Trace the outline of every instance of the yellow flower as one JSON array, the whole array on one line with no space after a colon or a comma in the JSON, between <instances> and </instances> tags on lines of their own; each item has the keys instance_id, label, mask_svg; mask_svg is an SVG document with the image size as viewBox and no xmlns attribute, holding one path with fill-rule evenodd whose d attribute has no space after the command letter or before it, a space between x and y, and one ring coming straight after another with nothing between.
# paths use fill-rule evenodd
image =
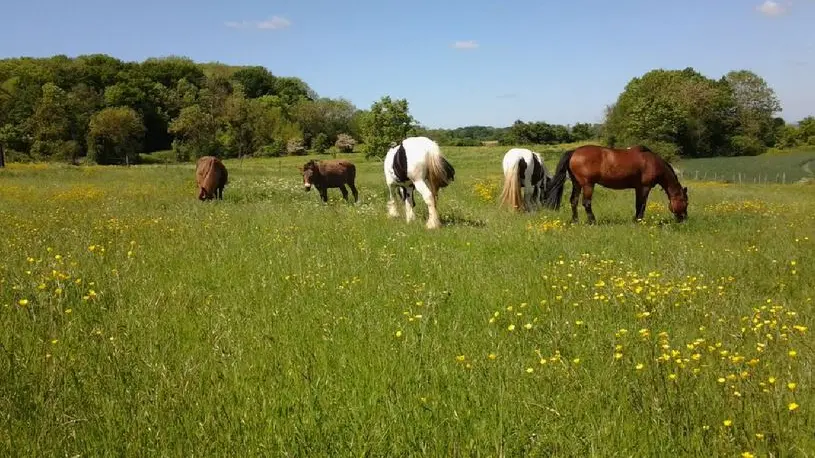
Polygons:
<instances>
[{"instance_id":1,"label":"yellow flower","mask_svg":"<svg viewBox=\"0 0 815 458\"><path fill-rule=\"evenodd\" d=\"M794 411L798 409L799 407L799 405L797 403L793 402L788 405L789 412L790 411Z\"/></svg>"},{"instance_id":2,"label":"yellow flower","mask_svg":"<svg viewBox=\"0 0 815 458\"><path fill-rule=\"evenodd\" d=\"M398 338L402 336L402 332L401 330L397 330L395 333L395 336Z\"/></svg>"},{"instance_id":3,"label":"yellow flower","mask_svg":"<svg viewBox=\"0 0 815 458\"><path fill-rule=\"evenodd\" d=\"M30 302L27 299L20 299L18 302L19 305L21 306L25 306Z\"/></svg>"},{"instance_id":4,"label":"yellow flower","mask_svg":"<svg viewBox=\"0 0 815 458\"><path fill-rule=\"evenodd\" d=\"M730 427L732 424L732 420L728 419L727 419L723 421L723 425L726 427Z\"/></svg>"},{"instance_id":5,"label":"yellow flower","mask_svg":"<svg viewBox=\"0 0 815 458\"><path fill-rule=\"evenodd\" d=\"M514 331L515 327L515 325L513 324L511 324L507 327L508 331Z\"/></svg>"},{"instance_id":6,"label":"yellow flower","mask_svg":"<svg viewBox=\"0 0 815 458\"><path fill-rule=\"evenodd\" d=\"M788 389L792 391L794 391L797 386L798 385L794 382L789 382L787 385Z\"/></svg>"},{"instance_id":7,"label":"yellow flower","mask_svg":"<svg viewBox=\"0 0 815 458\"><path fill-rule=\"evenodd\" d=\"M635 366L636 370L640 370L643 369L644 365L641 363L639 363Z\"/></svg>"},{"instance_id":8,"label":"yellow flower","mask_svg":"<svg viewBox=\"0 0 815 458\"><path fill-rule=\"evenodd\" d=\"M744 458L754 458L755 455L748 451L746 451L741 454L741 457Z\"/></svg>"},{"instance_id":9,"label":"yellow flower","mask_svg":"<svg viewBox=\"0 0 815 458\"><path fill-rule=\"evenodd\" d=\"M532 324L530 323L528 323L524 325L524 328L528 330L532 328Z\"/></svg>"},{"instance_id":10,"label":"yellow flower","mask_svg":"<svg viewBox=\"0 0 815 458\"><path fill-rule=\"evenodd\" d=\"M489 359L491 360L495 360L497 357L497 355L493 353L490 353L488 356Z\"/></svg>"},{"instance_id":11,"label":"yellow flower","mask_svg":"<svg viewBox=\"0 0 815 458\"><path fill-rule=\"evenodd\" d=\"M788 353L789 356L791 357L795 357L797 356L797 352L794 350L790 350Z\"/></svg>"},{"instance_id":12,"label":"yellow flower","mask_svg":"<svg viewBox=\"0 0 815 458\"><path fill-rule=\"evenodd\" d=\"M532 373L534 372L534 368L530 367L526 369L527 374L528 373Z\"/></svg>"},{"instance_id":13,"label":"yellow flower","mask_svg":"<svg viewBox=\"0 0 815 458\"><path fill-rule=\"evenodd\" d=\"M460 362L463 362L465 360L465 356L464 355L460 355L456 357L456 360Z\"/></svg>"}]
</instances>

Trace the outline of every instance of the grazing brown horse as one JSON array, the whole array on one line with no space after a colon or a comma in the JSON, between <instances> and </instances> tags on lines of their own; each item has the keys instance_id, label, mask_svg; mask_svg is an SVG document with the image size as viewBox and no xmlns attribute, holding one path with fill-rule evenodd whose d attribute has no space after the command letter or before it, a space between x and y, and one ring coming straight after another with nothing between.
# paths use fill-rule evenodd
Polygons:
<instances>
[{"instance_id":1,"label":"grazing brown horse","mask_svg":"<svg viewBox=\"0 0 815 458\"><path fill-rule=\"evenodd\" d=\"M196 177L199 190L199 200L209 200L215 198L219 200L223 200L223 190L228 181L228 175L227 170L223 163L217 158L213 156L205 156L198 159L197 164Z\"/></svg>"},{"instance_id":2,"label":"grazing brown horse","mask_svg":"<svg viewBox=\"0 0 815 458\"><path fill-rule=\"evenodd\" d=\"M303 166L298 168L303 174L303 179L305 191L310 191L312 186L317 189L323 202L327 202L327 188L339 188L345 200L348 201L348 193L345 187L346 183L352 191L355 204L358 200L358 192L354 184L356 172L355 166L352 162L341 159L326 160L318 161L311 160Z\"/></svg>"},{"instance_id":3,"label":"grazing brown horse","mask_svg":"<svg viewBox=\"0 0 815 458\"><path fill-rule=\"evenodd\" d=\"M686 220L688 203L687 188L681 185L675 172L669 163L644 146L638 145L625 149L607 148L595 145L586 145L563 154L552 179L546 190L546 206L551 209L559 209L563 193L565 180L567 173L571 179L573 187L570 199L573 223L578 222L577 205L582 190L583 203L590 225L596 222L591 206L592 196L595 183L612 190L634 189L636 198L635 211L635 220L641 220L644 216L647 199L652 188L659 184L669 197L669 209L679 222Z\"/></svg>"}]
</instances>

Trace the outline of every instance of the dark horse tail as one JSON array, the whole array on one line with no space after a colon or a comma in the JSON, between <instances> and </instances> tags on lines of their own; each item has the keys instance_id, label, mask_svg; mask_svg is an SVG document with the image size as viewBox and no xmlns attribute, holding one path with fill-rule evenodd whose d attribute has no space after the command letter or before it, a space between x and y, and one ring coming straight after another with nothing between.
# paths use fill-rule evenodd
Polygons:
<instances>
[{"instance_id":1,"label":"dark horse tail","mask_svg":"<svg viewBox=\"0 0 815 458\"><path fill-rule=\"evenodd\" d=\"M561 202L565 184L567 173L570 173L569 168L569 162L575 150L571 150L565 152L562 156L555 170L553 177L548 181L545 192L545 206L550 209L559 209Z\"/></svg>"}]
</instances>

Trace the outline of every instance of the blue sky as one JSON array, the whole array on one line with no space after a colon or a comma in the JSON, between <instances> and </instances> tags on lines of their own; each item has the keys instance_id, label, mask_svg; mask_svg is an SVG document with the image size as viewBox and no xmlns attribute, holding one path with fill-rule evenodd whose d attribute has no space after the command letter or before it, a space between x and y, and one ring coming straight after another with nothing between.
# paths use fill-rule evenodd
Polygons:
<instances>
[{"instance_id":1,"label":"blue sky","mask_svg":"<svg viewBox=\"0 0 815 458\"><path fill-rule=\"evenodd\" d=\"M409 99L411 113L423 124L434 128L477 124L507 126L517 119L566 124L601 121L604 107L613 102L630 79L654 68L682 68L690 66L715 79L732 69L751 69L766 79L781 99L784 118L791 122L815 113L815 91L811 82L815 67L815 0L684 0L566 0L558 2L539 0L401 0L282 0L278 1L150 0L29 0L11 2L3 7L4 24L0 28L0 57L104 53L126 60L142 60L150 56L183 55L195 60L266 66L275 74L300 77L322 96L347 98L363 109L383 95Z\"/></svg>"}]
</instances>

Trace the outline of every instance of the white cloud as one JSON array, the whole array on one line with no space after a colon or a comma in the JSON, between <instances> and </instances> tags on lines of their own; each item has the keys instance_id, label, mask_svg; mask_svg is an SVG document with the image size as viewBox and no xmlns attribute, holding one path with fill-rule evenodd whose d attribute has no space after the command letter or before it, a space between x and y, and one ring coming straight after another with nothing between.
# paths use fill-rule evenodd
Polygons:
<instances>
[{"instance_id":1,"label":"white cloud","mask_svg":"<svg viewBox=\"0 0 815 458\"><path fill-rule=\"evenodd\" d=\"M268 19L260 21L229 21L225 23L226 27L244 29L250 28L266 30L275 30L287 28L292 24L287 18L276 16L274 16Z\"/></svg>"},{"instance_id":2,"label":"white cloud","mask_svg":"<svg viewBox=\"0 0 815 458\"><path fill-rule=\"evenodd\" d=\"M479 44L474 40L468 40L464 41L457 41L451 46L455 49L475 49L479 47Z\"/></svg>"},{"instance_id":3,"label":"white cloud","mask_svg":"<svg viewBox=\"0 0 815 458\"><path fill-rule=\"evenodd\" d=\"M755 9L765 16L778 16L786 12L786 8L777 2L772 0L767 0Z\"/></svg>"}]
</instances>

